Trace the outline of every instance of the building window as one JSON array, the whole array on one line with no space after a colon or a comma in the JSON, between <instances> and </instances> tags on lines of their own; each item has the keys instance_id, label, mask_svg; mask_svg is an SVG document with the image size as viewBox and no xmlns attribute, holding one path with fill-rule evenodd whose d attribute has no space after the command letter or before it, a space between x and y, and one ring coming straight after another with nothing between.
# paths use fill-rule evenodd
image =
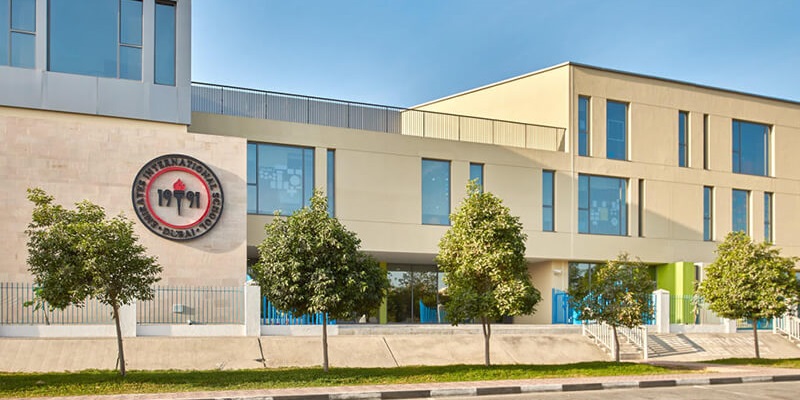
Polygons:
<instances>
[{"instance_id":1,"label":"building window","mask_svg":"<svg viewBox=\"0 0 800 400\"><path fill-rule=\"evenodd\" d=\"M590 105L588 97L581 96L579 97L578 118L578 156L589 156L589 119Z\"/></svg>"},{"instance_id":2,"label":"building window","mask_svg":"<svg viewBox=\"0 0 800 400\"><path fill-rule=\"evenodd\" d=\"M769 144L770 130L769 126L756 123L734 120L732 124L732 142L733 172L738 173L765 176L769 175Z\"/></svg>"},{"instance_id":3,"label":"building window","mask_svg":"<svg viewBox=\"0 0 800 400\"><path fill-rule=\"evenodd\" d=\"M627 235L627 179L580 174L579 179L579 196L578 211L579 233L615 235L623 236Z\"/></svg>"},{"instance_id":4,"label":"building window","mask_svg":"<svg viewBox=\"0 0 800 400\"><path fill-rule=\"evenodd\" d=\"M142 2L135 0L85 0L78 2L67 0L49 0L48 69L52 71L102 77L141 80L142 44Z\"/></svg>"},{"instance_id":5,"label":"building window","mask_svg":"<svg viewBox=\"0 0 800 400\"><path fill-rule=\"evenodd\" d=\"M155 6L155 83L165 85L175 85L175 75L176 33L176 6L175 2L157 0Z\"/></svg>"},{"instance_id":6,"label":"building window","mask_svg":"<svg viewBox=\"0 0 800 400\"><path fill-rule=\"evenodd\" d=\"M703 168L707 170L709 169L710 147L709 124L709 118L708 114L704 114L703 117Z\"/></svg>"},{"instance_id":7,"label":"building window","mask_svg":"<svg viewBox=\"0 0 800 400\"><path fill-rule=\"evenodd\" d=\"M335 217L335 150L329 149L327 152L327 189L326 189L328 209L331 217Z\"/></svg>"},{"instance_id":8,"label":"building window","mask_svg":"<svg viewBox=\"0 0 800 400\"><path fill-rule=\"evenodd\" d=\"M766 242L773 243L773 193L765 192L764 195L764 239Z\"/></svg>"},{"instance_id":9,"label":"building window","mask_svg":"<svg viewBox=\"0 0 800 400\"><path fill-rule=\"evenodd\" d=\"M638 182L638 237L644 237L644 233L645 223L644 219L645 217L645 179L639 179Z\"/></svg>"},{"instance_id":10,"label":"building window","mask_svg":"<svg viewBox=\"0 0 800 400\"><path fill-rule=\"evenodd\" d=\"M544 170L542 176L542 220L543 222L542 231L554 231L554 176L555 172L550 170Z\"/></svg>"},{"instance_id":11,"label":"building window","mask_svg":"<svg viewBox=\"0 0 800 400\"><path fill-rule=\"evenodd\" d=\"M470 163L470 169L469 171L470 175L469 177L470 181L475 180L482 191L484 187L484 179L483 175L484 165L476 163Z\"/></svg>"},{"instance_id":12,"label":"building window","mask_svg":"<svg viewBox=\"0 0 800 400\"><path fill-rule=\"evenodd\" d=\"M703 189L703 239L706 241L713 241L713 188L706 185Z\"/></svg>"},{"instance_id":13,"label":"building window","mask_svg":"<svg viewBox=\"0 0 800 400\"><path fill-rule=\"evenodd\" d=\"M680 167L687 167L689 155L688 150L688 118L689 120L688 112L680 111L679 115L678 146L679 164Z\"/></svg>"},{"instance_id":14,"label":"building window","mask_svg":"<svg viewBox=\"0 0 800 400\"><path fill-rule=\"evenodd\" d=\"M14 67L35 68L35 44L36 22L36 0L0 0L0 65L9 65Z\"/></svg>"},{"instance_id":15,"label":"building window","mask_svg":"<svg viewBox=\"0 0 800 400\"><path fill-rule=\"evenodd\" d=\"M749 235L749 191L734 189L732 191L732 231L741 231Z\"/></svg>"},{"instance_id":16,"label":"building window","mask_svg":"<svg viewBox=\"0 0 800 400\"><path fill-rule=\"evenodd\" d=\"M308 148L280 145L248 143L248 213L274 215L278 212L282 215L289 215L301 208L308 205L314 189L314 149Z\"/></svg>"},{"instance_id":17,"label":"building window","mask_svg":"<svg viewBox=\"0 0 800 400\"><path fill-rule=\"evenodd\" d=\"M422 159L422 223L434 225L449 225L450 221L449 217L450 211L450 161Z\"/></svg>"},{"instance_id":18,"label":"building window","mask_svg":"<svg viewBox=\"0 0 800 400\"><path fill-rule=\"evenodd\" d=\"M627 158L627 104L613 101L607 101L607 158L611 159L624 160Z\"/></svg>"}]
</instances>

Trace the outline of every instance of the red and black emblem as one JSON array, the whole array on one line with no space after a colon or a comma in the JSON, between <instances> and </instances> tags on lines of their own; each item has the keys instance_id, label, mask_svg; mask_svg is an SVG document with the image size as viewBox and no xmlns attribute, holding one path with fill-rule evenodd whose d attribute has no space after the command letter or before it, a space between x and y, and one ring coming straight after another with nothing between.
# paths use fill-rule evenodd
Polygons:
<instances>
[{"instance_id":1,"label":"red and black emblem","mask_svg":"<svg viewBox=\"0 0 800 400\"><path fill-rule=\"evenodd\" d=\"M211 230L220 219L224 202L223 191L219 180L210 168L195 158L184 155L172 154L158 157L145 164L137 174L132 187L132 198L135 211L142 223L159 236L174 240L190 240L201 236Z\"/></svg>"}]
</instances>

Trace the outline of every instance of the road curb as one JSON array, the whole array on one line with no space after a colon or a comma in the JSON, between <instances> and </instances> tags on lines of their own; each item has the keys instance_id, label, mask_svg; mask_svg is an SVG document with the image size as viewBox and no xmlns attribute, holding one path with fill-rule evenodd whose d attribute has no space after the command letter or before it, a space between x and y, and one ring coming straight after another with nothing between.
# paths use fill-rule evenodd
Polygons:
<instances>
[{"instance_id":1,"label":"road curb","mask_svg":"<svg viewBox=\"0 0 800 400\"><path fill-rule=\"evenodd\" d=\"M188 398L184 400L303 400L382 399L401 399L463 397L478 397L488 395L531 393L590 391L618 389L640 389L685 386L722 385L748 383L800 381L800 375L766 375L764 376L751 376L708 378L694 378L659 380L641 380L601 382L550 384L511 386L496 386L449 388L442 388L354 392L319 394L293 394L269 396L218 397Z\"/></svg>"}]
</instances>

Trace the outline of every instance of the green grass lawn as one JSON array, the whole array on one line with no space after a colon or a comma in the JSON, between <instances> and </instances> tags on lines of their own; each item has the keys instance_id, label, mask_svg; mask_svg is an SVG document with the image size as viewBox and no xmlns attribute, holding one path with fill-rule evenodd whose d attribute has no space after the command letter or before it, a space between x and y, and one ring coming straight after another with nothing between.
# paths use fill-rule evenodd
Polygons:
<instances>
[{"instance_id":1,"label":"green grass lawn","mask_svg":"<svg viewBox=\"0 0 800 400\"><path fill-rule=\"evenodd\" d=\"M758 359L754 358L731 358L729 359L724 359L709 361L709 363L728 365L753 365L786 368L796 368L800 369L800 358L786 359L768 359L762 358Z\"/></svg>"},{"instance_id":2,"label":"green grass lawn","mask_svg":"<svg viewBox=\"0 0 800 400\"><path fill-rule=\"evenodd\" d=\"M69 395L203 391L354 385L413 383L540 378L659 374L676 372L665 368L642 364L603 362L588 362L564 365L501 365L488 367L469 365L400 367L392 368L333 368L326 374L319 368L298 368L220 371L216 370L200 371L130 371L125 379L120 378L116 371L87 371L75 373L0 373L0 397L65 396Z\"/></svg>"}]
</instances>

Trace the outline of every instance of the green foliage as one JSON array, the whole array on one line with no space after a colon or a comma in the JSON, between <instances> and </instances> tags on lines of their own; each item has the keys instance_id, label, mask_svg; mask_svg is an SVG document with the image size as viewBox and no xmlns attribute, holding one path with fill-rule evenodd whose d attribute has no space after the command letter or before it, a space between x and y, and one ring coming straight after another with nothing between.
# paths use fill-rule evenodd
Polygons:
<instances>
[{"instance_id":1,"label":"green foliage","mask_svg":"<svg viewBox=\"0 0 800 400\"><path fill-rule=\"evenodd\" d=\"M652 318L653 312L650 301L655 284L646 266L638 259L632 260L628 254L622 253L615 259L598 266L579 278L571 281L569 289L570 301L571 306L577 311L581 320L593 320L605 323L613 327L623 326L631 328L641 325L648 319Z\"/></svg>"},{"instance_id":2,"label":"green foliage","mask_svg":"<svg viewBox=\"0 0 800 400\"><path fill-rule=\"evenodd\" d=\"M160 279L158 275L162 269L157 263L155 258L146 255L146 249L141 245L133 231L133 223L121 215L108 219L103 208L87 201L78 202L74 211L53 203L54 198L38 188L28 190L28 199L35 204L31 221L26 232L28 236L28 264L37 288L36 295L53 308L62 309L70 305L82 306L86 298L94 298L104 304L115 306L130 304L138 299L147 300L153 298L152 285Z\"/></svg>"},{"instance_id":3,"label":"green foliage","mask_svg":"<svg viewBox=\"0 0 800 400\"><path fill-rule=\"evenodd\" d=\"M254 278L277 309L292 312L296 315L321 312L326 313L333 318L348 318L353 312L367 313L380 305L389 284L386 274L374 259L360 251L360 241L354 232L349 231L336 219L329 216L326 197L319 191L315 191L310 206L299 210L287 218L277 217L265 227L266 237L259 247L260 259L252 268Z\"/></svg>"},{"instance_id":4,"label":"green foliage","mask_svg":"<svg viewBox=\"0 0 800 400\"><path fill-rule=\"evenodd\" d=\"M488 192L482 192L480 187L473 181L467 185L467 196L455 213L451 215L452 226L441 239L436 260L441 271L445 273L444 280L449 298L445 306L449 320L454 324L470 319L495 320L505 316L532 314L541 298L539 291L532 285L525 260L525 235L518 217L512 216L500 199Z\"/></svg>"},{"instance_id":5,"label":"green foliage","mask_svg":"<svg viewBox=\"0 0 800 400\"><path fill-rule=\"evenodd\" d=\"M328 374L312 368L285 368L242 370L174 371L133 371L125 381L109 371L89 371L61 373L0 373L0 397L39 397L114 394L149 393L168 393L173 392L297 388L444 382L454 382L523 379L666 374L680 372L653 365L630 363L585 362L573 364L547 365L505 365L486 368L472 365L426 366L415 366L388 368L333 368Z\"/></svg>"},{"instance_id":6,"label":"green foliage","mask_svg":"<svg viewBox=\"0 0 800 400\"><path fill-rule=\"evenodd\" d=\"M699 293L709 305L710 309L721 317L732 319L745 318L749 320L781 316L793 305L797 304L800 296L800 283L795 279L794 265L798 259L794 257L780 257L780 250L765 242L755 244L744 232L730 232L718 246L716 260L705 268L705 279L699 284Z\"/></svg>"},{"instance_id":7,"label":"green foliage","mask_svg":"<svg viewBox=\"0 0 800 400\"><path fill-rule=\"evenodd\" d=\"M76 204L74 211L53 203L54 198L38 188L28 190L28 199L35 204L31 221L26 232L28 239L28 265L37 286L34 303L38 310L45 302L52 309L63 309L70 305L82 306L87 298L93 298L112 307L116 324L121 375L125 376L125 365L119 321L119 306L133 303L137 299L148 300L154 297L152 285L160 279L159 275L162 270L154 257L147 256L145 247L138 243L138 238L133 231L133 223L121 215L108 219L103 208L85 200Z\"/></svg>"}]
</instances>

